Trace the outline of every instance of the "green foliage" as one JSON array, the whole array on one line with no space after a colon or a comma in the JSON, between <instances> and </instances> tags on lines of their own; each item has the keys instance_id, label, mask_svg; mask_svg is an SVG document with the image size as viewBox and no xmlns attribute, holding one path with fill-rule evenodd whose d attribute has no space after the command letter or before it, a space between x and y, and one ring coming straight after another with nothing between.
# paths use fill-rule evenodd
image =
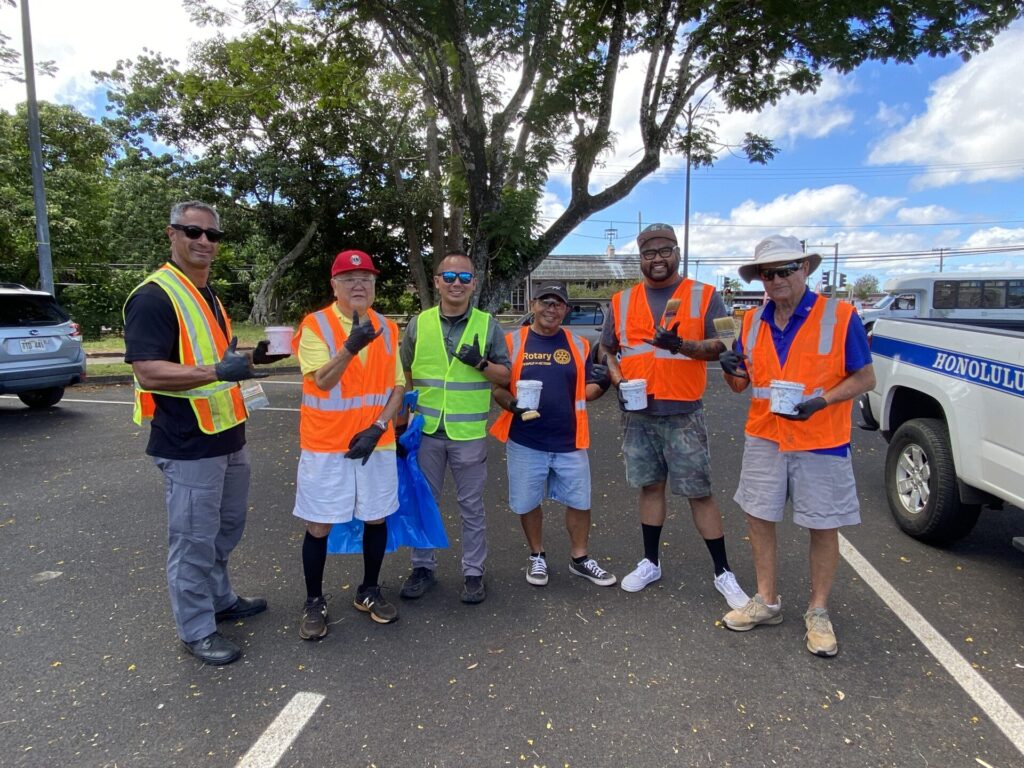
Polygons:
<instances>
[{"instance_id":1,"label":"green foliage","mask_svg":"<svg viewBox=\"0 0 1024 768\"><path fill-rule=\"evenodd\" d=\"M869 298L870 296L879 292L879 281L877 277L873 275L867 274L859 277L855 282L852 289L853 295L858 299L863 301Z\"/></svg>"},{"instance_id":2,"label":"green foliage","mask_svg":"<svg viewBox=\"0 0 1024 768\"><path fill-rule=\"evenodd\" d=\"M104 327L119 335L123 330L123 306L131 292L145 278L145 272L138 270L108 270L97 268L83 269L80 276L85 282L66 287L60 295L60 302L80 326L85 339L99 339Z\"/></svg>"}]
</instances>

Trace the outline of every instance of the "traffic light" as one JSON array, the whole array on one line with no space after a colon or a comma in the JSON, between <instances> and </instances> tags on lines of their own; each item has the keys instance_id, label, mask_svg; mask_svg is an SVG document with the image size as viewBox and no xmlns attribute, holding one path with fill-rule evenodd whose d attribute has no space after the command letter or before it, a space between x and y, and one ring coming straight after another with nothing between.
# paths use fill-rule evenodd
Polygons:
<instances>
[{"instance_id":1,"label":"traffic light","mask_svg":"<svg viewBox=\"0 0 1024 768\"><path fill-rule=\"evenodd\" d=\"M841 287L845 287L846 285L847 277L845 273L840 273L839 276L839 286Z\"/></svg>"},{"instance_id":2,"label":"traffic light","mask_svg":"<svg viewBox=\"0 0 1024 768\"><path fill-rule=\"evenodd\" d=\"M821 281L823 285L830 285L830 271L822 271L821 276Z\"/></svg>"}]
</instances>

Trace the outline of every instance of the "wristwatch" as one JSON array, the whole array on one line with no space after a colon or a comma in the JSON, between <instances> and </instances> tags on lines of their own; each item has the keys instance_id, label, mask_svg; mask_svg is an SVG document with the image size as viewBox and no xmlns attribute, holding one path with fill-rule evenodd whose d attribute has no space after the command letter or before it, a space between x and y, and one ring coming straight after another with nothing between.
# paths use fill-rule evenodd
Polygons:
<instances>
[{"instance_id":1,"label":"wristwatch","mask_svg":"<svg viewBox=\"0 0 1024 768\"><path fill-rule=\"evenodd\" d=\"M387 423L384 419L379 419L374 422L374 425L380 428L383 432L387 432Z\"/></svg>"}]
</instances>

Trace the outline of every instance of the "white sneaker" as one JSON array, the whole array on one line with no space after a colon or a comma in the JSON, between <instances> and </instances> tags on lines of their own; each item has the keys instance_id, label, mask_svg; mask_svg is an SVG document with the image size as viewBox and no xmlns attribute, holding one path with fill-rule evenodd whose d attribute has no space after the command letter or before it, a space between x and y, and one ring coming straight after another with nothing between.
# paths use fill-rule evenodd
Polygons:
<instances>
[{"instance_id":1,"label":"white sneaker","mask_svg":"<svg viewBox=\"0 0 1024 768\"><path fill-rule=\"evenodd\" d=\"M646 558L645 558L638 563L636 569L624 577L621 582L622 589L628 592L637 592L654 582L660 580L662 573L660 565L656 565Z\"/></svg>"},{"instance_id":2,"label":"white sneaker","mask_svg":"<svg viewBox=\"0 0 1024 768\"><path fill-rule=\"evenodd\" d=\"M538 586L545 586L548 582L548 570L545 556L543 554L535 556L531 554L529 557L529 563L526 574L526 579L530 584Z\"/></svg>"},{"instance_id":3,"label":"white sneaker","mask_svg":"<svg viewBox=\"0 0 1024 768\"><path fill-rule=\"evenodd\" d=\"M717 590L725 597L730 608L734 610L738 610L742 608L749 602L750 598L739 585L734 575L731 571L726 570L714 579L714 584Z\"/></svg>"}]
</instances>

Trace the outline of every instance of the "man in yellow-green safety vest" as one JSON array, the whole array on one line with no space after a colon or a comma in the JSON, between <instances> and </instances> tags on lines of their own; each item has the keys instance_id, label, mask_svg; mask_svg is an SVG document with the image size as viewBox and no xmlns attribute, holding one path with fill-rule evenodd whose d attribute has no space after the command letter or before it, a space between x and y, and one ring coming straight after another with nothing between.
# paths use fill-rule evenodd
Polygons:
<instances>
[{"instance_id":1,"label":"man in yellow-green safety vest","mask_svg":"<svg viewBox=\"0 0 1024 768\"><path fill-rule=\"evenodd\" d=\"M188 201L173 206L167 231L171 247L171 260L147 278L130 295L124 307L126 359L135 374L135 422L151 421L147 451L165 477L168 518L167 581L177 631L188 652L207 664L229 664L241 656L240 647L217 632L217 623L254 615L266 609L266 599L239 597L232 588L227 573L227 559L241 538L246 516L250 472L244 425L248 413L238 382L266 375L253 372L252 363L268 363L285 356L267 354L267 342L261 342L251 356L237 351L229 317L207 281L223 235L216 210L204 202Z\"/></svg>"},{"instance_id":2,"label":"man in yellow-green safety vest","mask_svg":"<svg viewBox=\"0 0 1024 768\"><path fill-rule=\"evenodd\" d=\"M486 596L483 578L486 553L486 532L483 493L486 480L486 425L492 385L509 386L511 366L502 330L492 316L469 305L477 284L473 261L463 252L451 252L438 264L433 281L441 303L411 319L401 343L400 356L409 389L419 390L418 409L425 421L418 457L420 467L439 505L447 466L451 468L461 514L464 588L460 599L466 603L481 603ZM401 589L402 598L418 599L435 583L436 560L432 549L413 549L412 572Z\"/></svg>"}]
</instances>

